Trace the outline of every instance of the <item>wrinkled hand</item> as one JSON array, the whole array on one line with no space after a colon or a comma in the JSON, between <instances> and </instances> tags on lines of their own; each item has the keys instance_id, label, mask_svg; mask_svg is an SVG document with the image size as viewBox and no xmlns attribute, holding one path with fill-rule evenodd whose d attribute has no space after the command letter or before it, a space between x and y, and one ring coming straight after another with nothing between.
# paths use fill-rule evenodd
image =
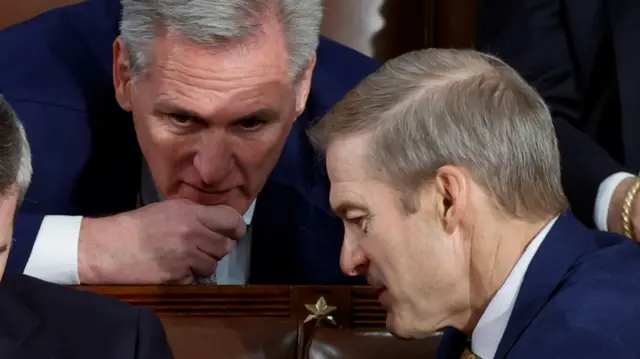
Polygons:
<instances>
[{"instance_id":1,"label":"wrinkled hand","mask_svg":"<svg viewBox=\"0 0 640 359\"><path fill-rule=\"evenodd\" d=\"M624 234L622 219L622 210L625 197L635 181L635 178L626 178L617 187L613 195L610 206L607 220L608 230L617 233ZM631 222L633 226L633 234L636 240L640 240L640 191L636 196L631 207Z\"/></svg>"},{"instance_id":2,"label":"wrinkled hand","mask_svg":"<svg viewBox=\"0 0 640 359\"><path fill-rule=\"evenodd\" d=\"M80 235L78 266L80 281L84 284L138 284L193 283L196 277L210 277L215 271L218 261L230 252L236 241L244 235L246 227L241 215L231 207L223 205L211 206L204 206L185 200L167 200L111 217L92 219L87 218L83 219Z\"/></svg>"}]
</instances>

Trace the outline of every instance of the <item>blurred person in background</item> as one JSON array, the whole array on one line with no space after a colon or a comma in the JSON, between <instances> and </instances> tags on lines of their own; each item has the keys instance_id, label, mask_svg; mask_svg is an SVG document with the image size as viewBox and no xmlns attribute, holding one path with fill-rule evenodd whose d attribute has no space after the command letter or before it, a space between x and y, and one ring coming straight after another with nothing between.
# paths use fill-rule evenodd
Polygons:
<instances>
[{"instance_id":1,"label":"blurred person in background","mask_svg":"<svg viewBox=\"0 0 640 359\"><path fill-rule=\"evenodd\" d=\"M637 45L637 37L640 32L640 0L618 0L614 1L592 0L577 1L563 0L480 0L479 5L479 21L477 33L476 48L480 51L498 55L536 88L550 108L554 119L560 150L563 175L563 185L573 210L582 221L601 230L613 231L640 240L640 202L638 195L640 180L636 175L640 169L640 142L636 139L640 132L640 49Z\"/></svg>"}]
</instances>

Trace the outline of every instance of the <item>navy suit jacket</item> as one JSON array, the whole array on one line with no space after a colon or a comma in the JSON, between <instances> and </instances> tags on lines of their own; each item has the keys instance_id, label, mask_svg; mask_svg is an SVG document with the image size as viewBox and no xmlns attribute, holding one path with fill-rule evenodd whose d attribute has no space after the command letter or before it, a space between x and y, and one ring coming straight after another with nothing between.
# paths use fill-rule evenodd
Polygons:
<instances>
[{"instance_id":1,"label":"navy suit jacket","mask_svg":"<svg viewBox=\"0 0 640 359\"><path fill-rule=\"evenodd\" d=\"M173 356L162 325L156 314L148 308L138 308L112 298L48 283L20 274L6 273L0 282L0 356L4 359L124 359L171 359Z\"/></svg>"},{"instance_id":2,"label":"navy suit jacket","mask_svg":"<svg viewBox=\"0 0 640 359\"><path fill-rule=\"evenodd\" d=\"M640 358L640 342L637 338L640 317L640 246L631 240L612 233L590 231L569 213L565 213L556 222L535 255L526 273L511 316L497 350L495 358L541 359L565 359L570 358L595 359ZM438 359L459 359L466 340L457 330L450 329L445 332L438 350Z\"/></svg>"},{"instance_id":3,"label":"navy suit jacket","mask_svg":"<svg viewBox=\"0 0 640 359\"><path fill-rule=\"evenodd\" d=\"M54 10L0 32L0 91L14 108L24 124L32 148L34 172L33 182L16 219L16 242L9 257L8 270L23 271L44 215L71 215L102 216L135 209L140 180L141 157L130 114L121 110L115 100L112 78L112 43L118 34L119 0L89 0L80 4ZM321 38L307 108L295 123L279 161L258 198L254 216L251 283L290 284L351 284L360 279L350 279L342 274L339 267L339 256L343 235L342 223L332 214L328 201L329 185L323 161L319 160L304 132L360 81L379 67L374 60L325 38Z\"/></svg>"}]
</instances>

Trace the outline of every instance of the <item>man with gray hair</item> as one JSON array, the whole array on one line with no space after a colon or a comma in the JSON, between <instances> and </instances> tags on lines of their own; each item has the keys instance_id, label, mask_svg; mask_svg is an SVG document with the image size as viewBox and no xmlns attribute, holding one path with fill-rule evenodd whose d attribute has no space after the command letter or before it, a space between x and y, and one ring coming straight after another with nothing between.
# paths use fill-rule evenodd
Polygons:
<instances>
[{"instance_id":1,"label":"man with gray hair","mask_svg":"<svg viewBox=\"0 0 640 359\"><path fill-rule=\"evenodd\" d=\"M80 359L98 357L108 359L132 358L141 359L169 359L173 357L162 324L153 311L147 308L137 308L113 298L62 287L20 274L5 272L7 258L12 246L13 224L15 214L22 196L29 186L32 173L30 148L23 127L10 106L0 94L0 356L7 359L22 358L57 358Z\"/></svg>"},{"instance_id":2,"label":"man with gray hair","mask_svg":"<svg viewBox=\"0 0 640 359\"><path fill-rule=\"evenodd\" d=\"M317 147L326 151L327 169L331 184L330 203L346 227L340 265L347 275L366 275L370 284L378 290L380 301L388 311L387 327L400 337L419 338L447 328L439 349L439 358L626 358L640 356L640 345L634 335L640 319L640 249L633 241L615 234L588 230L570 212L561 186L559 156L551 115L543 100L515 71L496 58L472 51L433 49L409 53L388 62L349 93L309 133Z\"/></svg>"},{"instance_id":3,"label":"man with gray hair","mask_svg":"<svg viewBox=\"0 0 640 359\"><path fill-rule=\"evenodd\" d=\"M228 284L264 283L273 284L344 284L357 282L343 275L338 264L343 230L340 222L331 212L328 202L328 182L305 131L351 88L378 66L375 61L319 35L322 13L322 0L122 0L89 0L79 4L55 10L0 32L0 47L7 49L0 58L0 89L12 102L33 142L35 179L16 220L16 245L9 259L9 269L56 283L115 284L209 283Z\"/></svg>"}]
</instances>

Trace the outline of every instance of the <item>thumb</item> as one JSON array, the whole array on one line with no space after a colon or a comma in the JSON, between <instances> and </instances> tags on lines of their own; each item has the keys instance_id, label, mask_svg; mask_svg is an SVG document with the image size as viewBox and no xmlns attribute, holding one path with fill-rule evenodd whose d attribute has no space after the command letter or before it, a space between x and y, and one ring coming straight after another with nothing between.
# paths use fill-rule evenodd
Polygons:
<instances>
[{"instance_id":1,"label":"thumb","mask_svg":"<svg viewBox=\"0 0 640 359\"><path fill-rule=\"evenodd\" d=\"M231 207L226 205L216 205L212 206L200 206L196 214L198 221L211 231L221 234L232 239L240 239L246 233L246 225L242 216L240 213Z\"/></svg>"}]
</instances>

